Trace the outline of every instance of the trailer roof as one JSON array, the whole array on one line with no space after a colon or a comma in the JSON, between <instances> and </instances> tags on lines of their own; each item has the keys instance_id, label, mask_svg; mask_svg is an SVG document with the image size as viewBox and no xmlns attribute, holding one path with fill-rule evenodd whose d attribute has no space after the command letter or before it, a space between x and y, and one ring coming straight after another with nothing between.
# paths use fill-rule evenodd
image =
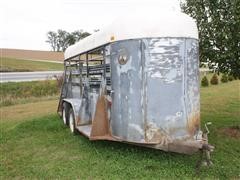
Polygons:
<instances>
[{"instance_id":1,"label":"trailer roof","mask_svg":"<svg viewBox=\"0 0 240 180\"><path fill-rule=\"evenodd\" d=\"M77 55L85 52L108 43L113 42L124 40L133 39L145 38L168 37L180 37L193 38L198 39L198 32L196 24L194 20L190 17L184 13L158 10L159 11L153 10L143 11L141 10L125 14L118 18L109 26L87 37L73 45L68 48L65 52L65 59L68 59Z\"/></svg>"}]
</instances>

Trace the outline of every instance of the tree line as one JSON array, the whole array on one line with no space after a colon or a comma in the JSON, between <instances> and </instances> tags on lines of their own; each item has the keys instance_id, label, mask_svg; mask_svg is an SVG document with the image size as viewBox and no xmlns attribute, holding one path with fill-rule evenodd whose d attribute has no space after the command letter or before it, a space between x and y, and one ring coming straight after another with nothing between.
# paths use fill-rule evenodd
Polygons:
<instances>
[{"instance_id":1,"label":"tree line","mask_svg":"<svg viewBox=\"0 0 240 180\"><path fill-rule=\"evenodd\" d=\"M55 32L56 31L49 31L47 34L47 38L46 42L49 43L53 51L58 51L56 52L62 51L64 52L69 46L74 44L78 41L90 35L92 35L91 34L82 30L77 30L72 32L68 32L64 30L60 29Z\"/></svg>"},{"instance_id":2,"label":"tree line","mask_svg":"<svg viewBox=\"0 0 240 180\"><path fill-rule=\"evenodd\" d=\"M232 75L236 78L240 78L240 0L186 0L181 5L183 11L195 19L197 23L199 34L199 40L200 62L208 62L210 69L213 65L217 65L219 72L228 74Z\"/></svg>"}]
</instances>

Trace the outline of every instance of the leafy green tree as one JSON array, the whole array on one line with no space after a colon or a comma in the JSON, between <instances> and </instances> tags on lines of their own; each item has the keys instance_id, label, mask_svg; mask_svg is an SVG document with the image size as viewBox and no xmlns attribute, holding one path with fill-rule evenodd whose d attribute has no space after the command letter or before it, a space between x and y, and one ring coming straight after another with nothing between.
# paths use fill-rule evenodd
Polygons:
<instances>
[{"instance_id":1,"label":"leafy green tree","mask_svg":"<svg viewBox=\"0 0 240 180\"><path fill-rule=\"evenodd\" d=\"M82 30L78 30L70 33L64 30L60 29L56 31L58 32L50 31L47 34L47 40L46 42L50 44L53 51L65 51L69 46L74 44L78 41L81 40L90 35L90 33L86 32L85 32Z\"/></svg>"},{"instance_id":2,"label":"leafy green tree","mask_svg":"<svg viewBox=\"0 0 240 180\"><path fill-rule=\"evenodd\" d=\"M47 38L46 42L49 43L53 51L59 51L59 49L57 49L57 45L58 37L57 33L52 31L49 31L47 34Z\"/></svg>"},{"instance_id":3,"label":"leafy green tree","mask_svg":"<svg viewBox=\"0 0 240 180\"><path fill-rule=\"evenodd\" d=\"M91 33L85 32L82 30L78 30L71 33L73 35L75 40L78 41L85 38L86 37L92 34L89 34Z\"/></svg>"},{"instance_id":4,"label":"leafy green tree","mask_svg":"<svg viewBox=\"0 0 240 180\"><path fill-rule=\"evenodd\" d=\"M69 33L67 31L59 29L57 32L58 36L58 42L57 46L58 46L60 51L65 51L66 49L69 45L68 40Z\"/></svg>"},{"instance_id":5,"label":"leafy green tree","mask_svg":"<svg viewBox=\"0 0 240 180\"><path fill-rule=\"evenodd\" d=\"M199 32L200 42L199 40L200 60L202 62L209 62L210 68L213 68L213 64L218 66L218 71L223 73L227 73L236 77L240 77L240 18L240 0L185 0L181 5L183 11L188 14L196 20Z\"/></svg>"}]
</instances>

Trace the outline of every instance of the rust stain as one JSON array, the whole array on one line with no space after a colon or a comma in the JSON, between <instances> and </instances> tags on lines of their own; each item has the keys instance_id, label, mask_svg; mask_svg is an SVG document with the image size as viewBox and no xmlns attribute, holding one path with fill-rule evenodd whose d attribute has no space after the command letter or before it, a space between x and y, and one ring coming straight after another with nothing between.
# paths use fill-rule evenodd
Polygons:
<instances>
[{"instance_id":1,"label":"rust stain","mask_svg":"<svg viewBox=\"0 0 240 180\"><path fill-rule=\"evenodd\" d=\"M109 127L109 122L107 112L107 104L104 93L102 93L99 97L97 101L96 110L92 123L92 127L90 137L90 139L103 139L100 137L104 137L109 136L110 138Z\"/></svg>"},{"instance_id":2,"label":"rust stain","mask_svg":"<svg viewBox=\"0 0 240 180\"><path fill-rule=\"evenodd\" d=\"M188 121L188 125L187 127L189 134L193 136L196 132L196 131L200 129L200 115L197 111L197 113L193 113L189 116Z\"/></svg>"},{"instance_id":3,"label":"rust stain","mask_svg":"<svg viewBox=\"0 0 240 180\"><path fill-rule=\"evenodd\" d=\"M178 140L174 141L175 142L169 144L168 147L168 151L180 153L185 154L191 155L196 152L198 151L200 151L198 150L202 148L202 143L200 142L188 140Z\"/></svg>"},{"instance_id":4,"label":"rust stain","mask_svg":"<svg viewBox=\"0 0 240 180\"><path fill-rule=\"evenodd\" d=\"M104 135L102 136L97 136L91 137L88 139L93 140L107 140L116 141L120 141L118 140L115 138L114 138L110 135Z\"/></svg>"},{"instance_id":5,"label":"rust stain","mask_svg":"<svg viewBox=\"0 0 240 180\"><path fill-rule=\"evenodd\" d=\"M165 132L156 127L155 128L153 124L148 124L146 127L146 142L149 143L154 143L162 145L166 145L171 142L172 142L172 140L170 136Z\"/></svg>"},{"instance_id":6,"label":"rust stain","mask_svg":"<svg viewBox=\"0 0 240 180\"><path fill-rule=\"evenodd\" d=\"M59 105L57 111L57 112L60 116L61 118L62 116L62 112L63 104L62 100L60 100Z\"/></svg>"},{"instance_id":7,"label":"rust stain","mask_svg":"<svg viewBox=\"0 0 240 180\"><path fill-rule=\"evenodd\" d=\"M186 127L184 126L182 127L178 127L170 128L168 131L169 134L174 137L176 133L183 131L185 132L186 131ZM177 139L183 141L188 140L192 140L193 138L193 136L192 136L187 133L182 136L178 137L177 138Z\"/></svg>"},{"instance_id":8,"label":"rust stain","mask_svg":"<svg viewBox=\"0 0 240 180\"><path fill-rule=\"evenodd\" d=\"M81 125L81 118L78 116L76 119L77 126Z\"/></svg>"}]
</instances>

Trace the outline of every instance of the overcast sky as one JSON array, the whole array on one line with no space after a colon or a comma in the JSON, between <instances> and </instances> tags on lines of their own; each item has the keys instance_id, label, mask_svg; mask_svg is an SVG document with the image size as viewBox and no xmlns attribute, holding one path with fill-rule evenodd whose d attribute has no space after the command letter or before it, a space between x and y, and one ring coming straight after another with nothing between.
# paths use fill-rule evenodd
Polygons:
<instances>
[{"instance_id":1,"label":"overcast sky","mask_svg":"<svg viewBox=\"0 0 240 180\"><path fill-rule=\"evenodd\" d=\"M55 31L58 29L63 29L70 32L82 29L91 33L96 29L100 29L113 21L115 17L127 11L137 8L148 8L152 6L159 8L159 10L163 9L167 9L176 11L180 11L179 0L0 0L0 20L1 24L0 29L0 48L32 49L35 50L51 50L49 45L46 42L46 34L49 30Z\"/></svg>"}]
</instances>

